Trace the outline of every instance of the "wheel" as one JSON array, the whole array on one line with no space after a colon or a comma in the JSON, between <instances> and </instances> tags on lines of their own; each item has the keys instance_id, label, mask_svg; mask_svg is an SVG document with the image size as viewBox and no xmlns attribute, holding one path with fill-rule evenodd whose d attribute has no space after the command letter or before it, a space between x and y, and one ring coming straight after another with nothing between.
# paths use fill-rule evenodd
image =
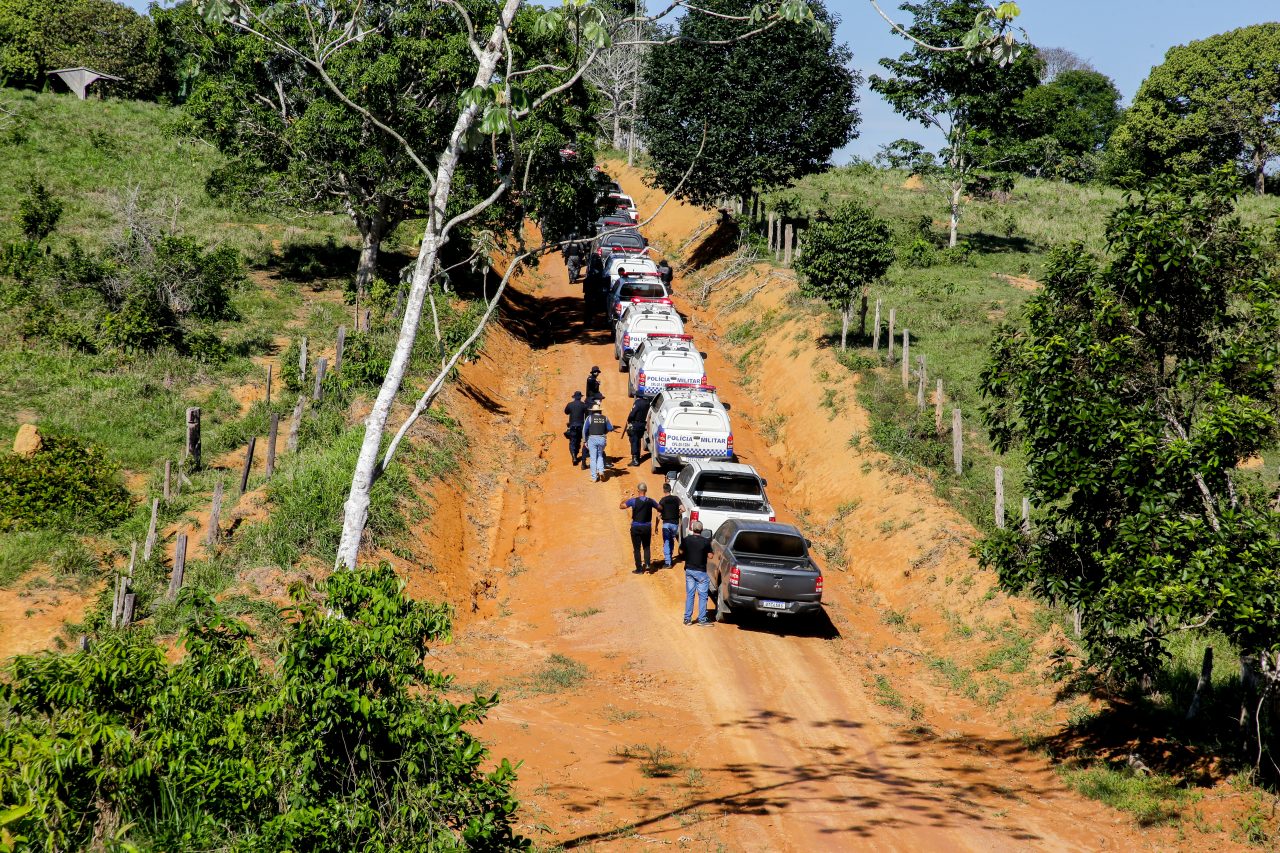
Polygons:
<instances>
[{"instance_id":1,"label":"wheel","mask_svg":"<svg viewBox=\"0 0 1280 853\"><path fill-rule=\"evenodd\" d=\"M717 596L716 600L715 617L715 622L720 623L725 623L729 621L730 613L726 603L722 597Z\"/></svg>"},{"instance_id":2,"label":"wheel","mask_svg":"<svg viewBox=\"0 0 1280 853\"><path fill-rule=\"evenodd\" d=\"M629 369L629 358L619 352L618 356L619 363L619 372L627 373Z\"/></svg>"},{"instance_id":3,"label":"wheel","mask_svg":"<svg viewBox=\"0 0 1280 853\"><path fill-rule=\"evenodd\" d=\"M628 381L628 397L633 399L636 395L634 386Z\"/></svg>"},{"instance_id":4,"label":"wheel","mask_svg":"<svg viewBox=\"0 0 1280 853\"><path fill-rule=\"evenodd\" d=\"M658 455L654 453L650 453L651 471L655 474L661 474L663 471L663 465Z\"/></svg>"}]
</instances>

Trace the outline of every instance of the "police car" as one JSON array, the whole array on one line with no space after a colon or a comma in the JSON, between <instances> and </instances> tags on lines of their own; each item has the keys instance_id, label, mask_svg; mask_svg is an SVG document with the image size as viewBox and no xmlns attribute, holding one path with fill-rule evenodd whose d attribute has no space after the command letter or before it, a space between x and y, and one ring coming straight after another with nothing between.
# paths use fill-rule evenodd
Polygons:
<instances>
[{"instance_id":1,"label":"police car","mask_svg":"<svg viewBox=\"0 0 1280 853\"><path fill-rule=\"evenodd\" d=\"M684 334L683 322L669 299L637 298L628 303L615 327L615 357L619 360L619 371L626 371L631 355L650 334Z\"/></svg>"},{"instance_id":2,"label":"police car","mask_svg":"<svg viewBox=\"0 0 1280 853\"><path fill-rule=\"evenodd\" d=\"M672 488L671 494L681 501L685 509L681 519L679 534L682 539L690 522L699 521L703 524L705 536L713 536L722 523L731 519L767 522L776 522L776 516L766 492L767 481L750 465L699 458L690 460L679 472L672 472L667 475Z\"/></svg>"},{"instance_id":3,"label":"police car","mask_svg":"<svg viewBox=\"0 0 1280 853\"><path fill-rule=\"evenodd\" d=\"M615 285L620 277L620 270L632 275L646 275L660 278L658 267L650 257L623 252L611 253L604 257L604 271L611 287Z\"/></svg>"},{"instance_id":4,"label":"police car","mask_svg":"<svg viewBox=\"0 0 1280 853\"><path fill-rule=\"evenodd\" d=\"M694 348L691 335L679 334L650 333L637 348L630 359L628 389L629 396L655 396L671 383L705 385L707 379L703 360L704 356Z\"/></svg>"},{"instance_id":5,"label":"police car","mask_svg":"<svg viewBox=\"0 0 1280 853\"><path fill-rule=\"evenodd\" d=\"M718 398L714 387L699 383L674 383L669 383L654 398L647 418L646 441L650 454L652 470L659 473L668 464L683 463L693 459L734 461L733 436L727 408Z\"/></svg>"},{"instance_id":6,"label":"police car","mask_svg":"<svg viewBox=\"0 0 1280 853\"><path fill-rule=\"evenodd\" d=\"M624 211L633 219L638 219L638 209L631 197L622 193L615 192L608 195L608 203L614 206L617 211Z\"/></svg>"},{"instance_id":7,"label":"police car","mask_svg":"<svg viewBox=\"0 0 1280 853\"><path fill-rule=\"evenodd\" d=\"M657 276L643 275L634 276L627 274L618 277L616 281L612 283L606 303L609 307L608 319L611 324L616 324L631 301L638 298L651 299L669 299L669 294L664 283Z\"/></svg>"}]
</instances>

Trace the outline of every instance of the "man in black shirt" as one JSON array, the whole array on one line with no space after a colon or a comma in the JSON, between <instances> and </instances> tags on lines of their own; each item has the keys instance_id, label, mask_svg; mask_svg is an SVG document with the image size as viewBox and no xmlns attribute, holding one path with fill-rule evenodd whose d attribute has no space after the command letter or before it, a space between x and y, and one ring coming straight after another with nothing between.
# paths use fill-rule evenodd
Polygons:
<instances>
[{"instance_id":1,"label":"man in black shirt","mask_svg":"<svg viewBox=\"0 0 1280 853\"><path fill-rule=\"evenodd\" d=\"M673 562L674 552L678 536L679 524L682 515L685 510L682 502L671 493L672 488L669 480L663 484L664 497L658 501L659 510L661 515L664 562L665 567L670 568Z\"/></svg>"},{"instance_id":2,"label":"man in black shirt","mask_svg":"<svg viewBox=\"0 0 1280 853\"><path fill-rule=\"evenodd\" d=\"M585 422L589 407L582 399L582 392L574 391L572 400L566 405L564 412L568 418L567 427L565 434L568 440L573 465L581 463L585 468L585 456L581 451L583 427Z\"/></svg>"},{"instance_id":3,"label":"man in black shirt","mask_svg":"<svg viewBox=\"0 0 1280 853\"><path fill-rule=\"evenodd\" d=\"M664 258L657 266L658 273L661 279L666 286L669 293L673 291L673 270L668 261Z\"/></svg>"},{"instance_id":4,"label":"man in black shirt","mask_svg":"<svg viewBox=\"0 0 1280 853\"><path fill-rule=\"evenodd\" d=\"M601 373L601 369L597 366L593 366L586 381L586 401L588 405L593 404L598 399L603 399L600 388L600 383L597 377Z\"/></svg>"},{"instance_id":5,"label":"man in black shirt","mask_svg":"<svg viewBox=\"0 0 1280 853\"><path fill-rule=\"evenodd\" d=\"M683 624L691 625L695 592L698 598L698 609L697 626L710 626L714 624L706 619L706 607L709 588L709 576L707 572L707 563L711 550L711 540L703 535L703 524L696 520L689 524L689 533L681 540L681 551L684 561L686 588L686 600Z\"/></svg>"},{"instance_id":6,"label":"man in black shirt","mask_svg":"<svg viewBox=\"0 0 1280 853\"><path fill-rule=\"evenodd\" d=\"M635 467L640 465L641 442L645 428L650 405L649 399L638 395L628 415L626 425L626 431L629 438L632 457L628 467Z\"/></svg>"},{"instance_id":7,"label":"man in black shirt","mask_svg":"<svg viewBox=\"0 0 1280 853\"><path fill-rule=\"evenodd\" d=\"M659 504L647 496L647 484L642 482L637 485L637 492L635 496L624 500L620 503L619 509L631 509L631 519L630 530L635 566L634 573L642 573L651 566L651 554L650 547L653 530L652 525L653 511L659 508Z\"/></svg>"}]
</instances>

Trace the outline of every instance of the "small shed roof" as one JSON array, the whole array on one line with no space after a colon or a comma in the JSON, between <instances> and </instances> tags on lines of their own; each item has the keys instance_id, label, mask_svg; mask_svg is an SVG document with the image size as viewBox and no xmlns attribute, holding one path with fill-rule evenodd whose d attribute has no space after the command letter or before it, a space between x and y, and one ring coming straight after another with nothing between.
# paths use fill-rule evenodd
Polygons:
<instances>
[{"instance_id":1,"label":"small shed roof","mask_svg":"<svg viewBox=\"0 0 1280 853\"><path fill-rule=\"evenodd\" d=\"M49 75L61 74L65 72L74 72L81 71L90 73L98 78L111 80L119 82L123 82L124 78L98 71L82 66L52 70L45 73Z\"/></svg>"},{"instance_id":2,"label":"small shed roof","mask_svg":"<svg viewBox=\"0 0 1280 853\"><path fill-rule=\"evenodd\" d=\"M123 82L123 78L81 66L50 70L46 76L55 77L63 83L82 100L86 98L86 91L89 85L101 79L119 82Z\"/></svg>"}]
</instances>

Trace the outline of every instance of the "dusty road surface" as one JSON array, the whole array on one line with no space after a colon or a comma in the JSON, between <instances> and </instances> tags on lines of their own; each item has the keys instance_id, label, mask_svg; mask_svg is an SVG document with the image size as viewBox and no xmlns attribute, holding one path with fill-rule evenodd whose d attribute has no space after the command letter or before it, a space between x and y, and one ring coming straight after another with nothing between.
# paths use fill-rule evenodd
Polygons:
<instances>
[{"instance_id":1,"label":"dusty road surface","mask_svg":"<svg viewBox=\"0 0 1280 853\"><path fill-rule=\"evenodd\" d=\"M504 577L491 615L465 620L456 644L437 650L441 667L456 676L462 692L499 690L503 702L480 731L496 755L521 759L522 829L546 847L611 850L674 849L748 851L912 850L1127 850L1151 848L1153 839L1135 832L1121 815L1066 791L1047 762L1023 749L1017 739L962 732L940 733L911 719L865 677L857 622L848 617L849 576L827 573L827 600L835 619L809 624L768 621L701 628L682 626L683 569L661 569L661 538L654 537L656 570L633 575L626 513L617 507L641 479L659 496L661 481L645 467L626 468L626 437L616 432L608 445L613 468L602 483L570 464L562 410L593 364L602 367L606 415L621 425L631 404L606 331L582 326L578 285L569 285L561 265L550 257L535 281L525 281L512 295L505 323L532 348L520 397L492 404L523 438L513 446L512 470L525 472L508 480L493 564ZM734 434L740 455L772 478L784 476L760 439L737 417ZM727 375L712 376L725 398L750 403Z\"/></svg>"}]
</instances>

